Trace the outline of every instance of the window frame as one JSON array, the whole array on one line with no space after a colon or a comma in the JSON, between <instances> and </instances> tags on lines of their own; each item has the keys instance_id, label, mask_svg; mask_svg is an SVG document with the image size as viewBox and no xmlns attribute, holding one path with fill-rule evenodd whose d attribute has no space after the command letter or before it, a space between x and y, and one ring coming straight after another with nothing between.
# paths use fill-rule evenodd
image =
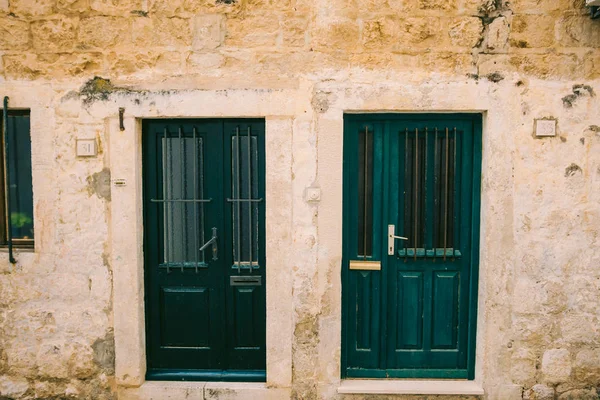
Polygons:
<instances>
[{"instance_id":1,"label":"window frame","mask_svg":"<svg viewBox=\"0 0 600 400\"><path fill-rule=\"evenodd\" d=\"M13 225L9 223L8 206L9 194L6 189L6 178L7 148L5 144L5 140L6 136L4 130L4 125L2 122L0 125L0 220L0 249L3 250L9 248L8 231ZM11 237L12 247L16 249L34 250L35 246L35 225L33 208L33 192L32 195L32 208L31 212L33 233L32 238L19 238ZM2 109L2 113L7 112L7 120L13 117L25 117L29 119L28 129L26 133L29 137L29 141L31 141L31 113L30 109ZM31 161L31 146L28 152L32 170L33 164ZM30 180L31 186L33 186L33 178L31 175ZM14 211L14 204L10 206ZM19 136L23 132L17 132Z\"/></svg>"}]
</instances>

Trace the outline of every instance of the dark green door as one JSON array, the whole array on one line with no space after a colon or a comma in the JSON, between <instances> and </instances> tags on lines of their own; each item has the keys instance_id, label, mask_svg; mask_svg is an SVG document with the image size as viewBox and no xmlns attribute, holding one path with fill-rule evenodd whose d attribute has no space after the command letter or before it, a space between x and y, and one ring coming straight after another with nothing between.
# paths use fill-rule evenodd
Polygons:
<instances>
[{"instance_id":1,"label":"dark green door","mask_svg":"<svg viewBox=\"0 0 600 400\"><path fill-rule=\"evenodd\" d=\"M144 241L147 350L147 378L165 380L224 380L265 381L265 331L266 327L264 229L265 204L264 197L264 120L146 120L143 125L144 219Z\"/></svg>"},{"instance_id":2,"label":"dark green door","mask_svg":"<svg viewBox=\"0 0 600 400\"><path fill-rule=\"evenodd\" d=\"M344 170L343 353L343 376L350 377L473 378L477 292L480 178L481 174L481 115L376 114L372 115L349 115L345 116L344 147Z\"/></svg>"}]
</instances>

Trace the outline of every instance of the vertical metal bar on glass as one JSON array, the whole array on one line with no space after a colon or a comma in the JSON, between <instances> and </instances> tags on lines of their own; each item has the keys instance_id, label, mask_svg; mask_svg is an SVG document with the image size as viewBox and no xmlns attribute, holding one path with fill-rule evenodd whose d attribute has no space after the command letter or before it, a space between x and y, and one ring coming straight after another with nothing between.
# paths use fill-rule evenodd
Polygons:
<instances>
[{"instance_id":1,"label":"vertical metal bar on glass","mask_svg":"<svg viewBox=\"0 0 600 400\"><path fill-rule=\"evenodd\" d=\"M247 205L248 209L248 226L250 243L249 244L249 273L252 274L253 264L253 256L252 249L253 245L252 218L252 201L251 203L252 195L252 170L251 147L251 130L250 125L247 130L248 131L247 140L248 141L247 146L248 170L248 201Z\"/></svg>"},{"instance_id":2,"label":"vertical metal bar on glass","mask_svg":"<svg viewBox=\"0 0 600 400\"><path fill-rule=\"evenodd\" d=\"M5 215L6 223L6 233L9 255L9 262L16 265L16 260L13 254L12 231L11 211L10 194L10 180L8 156L9 152L8 137L9 137L8 130L8 107L9 97L5 96L3 100L3 121L4 155L3 159L4 161L5 205L6 211Z\"/></svg>"},{"instance_id":3,"label":"vertical metal bar on glass","mask_svg":"<svg viewBox=\"0 0 600 400\"><path fill-rule=\"evenodd\" d=\"M439 211L436 202L438 199L439 193L436 193L438 187L437 178L436 180L438 171L436 166L438 158L438 129L436 126L434 133L434 166L433 164L434 171L433 175L434 183L433 181L434 189L434 209L432 214L433 216L433 221L432 225L433 229L433 255L434 253L433 262L437 261L436 260L437 252L437 243L439 230L436 225L436 215Z\"/></svg>"},{"instance_id":4,"label":"vertical metal bar on glass","mask_svg":"<svg viewBox=\"0 0 600 400\"><path fill-rule=\"evenodd\" d=\"M453 210L451 210L453 213L452 217L453 219L453 233L455 230L456 225L461 223L456 219L456 214L455 210L459 208L457 204L456 205L457 196L456 194L458 189L456 185L457 169L456 170L457 162L457 129L458 128L454 127L454 135L453 144L454 148L453 167L453 176L450 178L454 181L453 187L454 191L453 196ZM459 228L458 235L453 234L452 241L452 248L453 262L456 251L458 240L460 236L460 225Z\"/></svg>"},{"instance_id":5,"label":"vertical metal bar on glass","mask_svg":"<svg viewBox=\"0 0 600 400\"><path fill-rule=\"evenodd\" d=\"M185 185L186 181L185 176L185 158L184 154L185 150L184 145L184 139L183 134L181 126L178 131L178 138L180 143L179 149L180 157L179 155L180 169L180 192L181 200L184 200L186 196L185 193ZM187 242L187 219L185 218L185 214L187 206L185 202L180 202L181 220L182 224L181 229L182 236L181 265L181 272L184 272L184 265L186 260Z\"/></svg>"},{"instance_id":6,"label":"vertical metal bar on glass","mask_svg":"<svg viewBox=\"0 0 600 400\"><path fill-rule=\"evenodd\" d=\"M164 234L163 238L164 242L164 253L165 263L167 267L167 273L170 273L170 253L169 226L170 209L171 205L168 187L169 178L168 147L168 130L166 127L164 131L162 159L163 169L163 198L165 201L163 204Z\"/></svg>"},{"instance_id":7,"label":"vertical metal bar on glass","mask_svg":"<svg viewBox=\"0 0 600 400\"><path fill-rule=\"evenodd\" d=\"M364 154L363 161L364 165L363 169L364 173L363 195L364 199L363 204L363 259L366 260L367 256L367 227L368 197L368 142L369 138L368 137L369 132L368 127L365 127L364 146Z\"/></svg>"},{"instance_id":8,"label":"vertical metal bar on glass","mask_svg":"<svg viewBox=\"0 0 600 400\"><path fill-rule=\"evenodd\" d=\"M240 131L239 126L236 129L236 182L236 191L235 195L236 201L236 224L237 230L236 234L237 238L237 266L238 274L241 273L241 225L240 218L241 220L240 199L240 188L241 184L240 171L240 157L241 153L240 148Z\"/></svg>"},{"instance_id":9,"label":"vertical metal bar on glass","mask_svg":"<svg viewBox=\"0 0 600 400\"><path fill-rule=\"evenodd\" d=\"M447 127L445 129L445 157L444 188L444 197L445 195L444 204L444 249L443 260L446 261L447 242L448 222L448 199L449 201L448 192L448 168L449 164L448 160L449 152L449 142L448 144L449 136L449 131Z\"/></svg>"},{"instance_id":10,"label":"vertical metal bar on glass","mask_svg":"<svg viewBox=\"0 0 600 400\"><path fill-rule=\"evenodd\" d=\"M409 132L408 128L405 128L405 144L404 151L405 167L405 171L404 175L405 177L404 181L405 191L405 211L404 216L406 221L410 221L410 215L410 211L407 206L410 195L410 191L406 189L408 189L408 179L409 175L408 171L409 161L408 156L409 142L408 138ZM404 257L405 255L404 261L407 261L407 243L405 243L404 248ZM407 228L406 236L407 234L407 237L410 233ZM406 226L410 226L410 222L407 225L405 221L405 227Z\"/></svg>"},{"instance_id":11,"label":"vertical metal bar on glass","mask_svg":"<svg viewBox=\"0 0 600 400\"><path fill-rule=\"evenodd\" d=\"M415 201L414 208L414 259L416 262L417 256L418 229L418 216L419 208L418 210L419 192L419 176L418 143L419 139L418 134L418 130L416 127L415 132L415 171L413 175L414 177L414 190L415 192L414 197Z\"/></svg>"},{"instance_id":12,"label":"vertical metal bar on glass","mask_svg":"<svg viewBox=\"0 0 600 400\"><path fill-rule=\"evenodd\" d=\"M198 199L197 192L197 181L198 177L197 172L197 160L196 127L193 127L192 132L193 156L193 169L192 173L193 185L193 198L194 202L192 203L194 208L193 210L194 224L194 252L195 272L198 273L198 254L199 250L198 241L198 222L197 213L198 203L195 201Z\"/></svg>"}]
</instances>

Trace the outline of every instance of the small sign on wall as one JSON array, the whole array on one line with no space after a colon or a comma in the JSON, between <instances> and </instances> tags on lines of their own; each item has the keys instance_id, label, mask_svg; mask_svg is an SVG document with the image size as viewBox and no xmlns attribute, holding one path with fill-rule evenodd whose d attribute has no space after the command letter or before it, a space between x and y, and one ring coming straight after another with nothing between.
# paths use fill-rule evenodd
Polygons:
<instances>
[{"instance_id":1,"label":"small sign on wall","mask_svg":"<svg viewBox=\"0 0 600 400\"><path fill-rule=\"evenodd\" d=\"M556 119L548 118L542 119L535 119L535 137L541 138L542 137L552 137L556 136L556 123L557 123Z\"/></svg>"},{"instance_id":2,"label":"small sign on wall","mask_svg":"<svg viewBox=\"0 0 600 400\"><path fill-rule=\"evenodd\" d=\"M76 139L76 155L79 157L93 157L97 156L97 148L95 139Z\"/></svg>"}]
</instances>

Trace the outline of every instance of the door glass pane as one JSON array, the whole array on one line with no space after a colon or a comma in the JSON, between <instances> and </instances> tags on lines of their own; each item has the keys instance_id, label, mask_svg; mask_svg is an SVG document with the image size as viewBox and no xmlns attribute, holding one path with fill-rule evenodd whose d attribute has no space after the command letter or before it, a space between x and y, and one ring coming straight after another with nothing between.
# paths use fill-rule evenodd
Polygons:
<instances>
[{"instance_id":1,"label":"door glass pane","mask_svg":"<svg viewBox=\"0 0 600 400\"><path fill-rule=\"evenodd\" d=\"M373 217L373 129L367 127L359 132L359 142L358 151L359 155L358 166L358 255L366 257L372 255Z\"/></svg>"},{"instance_id":2,"label":"door glass pane","mask_svg":"<svg viewBox=\"0 0 600 400\"><path fill-rule=\"evenodd\" d=\"M33 212L32 175L30 128L30 120L29 115L9 115L8 122L8 149L7 160L9 172L9 198L11 213L10 217L12 228L12 239L34 239Z\"/></svg>"},{"instance_id":3,"label":"door glass pane","mask_svg":"<svg viewBox=\"0 0 600 400\"><path fill-rule=\"evenodd\" d=\"M164 235L164 262L172 264L205 262L204 252L197 251L205 241L204 228L204 205L196 200L204 199L203 141L201 137L177 136L176 137L162 138L163 163Z\"/></svg>"},{"instance_id":4,"label":"door glass pane","mask_svg":"<svg viewBox=\"0 0 600 400\"><path fill-rule=\"evenodd\" d=\"M423 248L425 245L425 216L426 210L425 208L426 200L425 196L426 172L426 139L424 131L414 130L405 130L404 135L404 202L405 206L404 211L404 231L409 240L404 242L407 248Z\"/></svg>"},{"instance_id":5,"label":"door glass pane","mask_svg":"<svg viewBox=\"0 0 600 400\"><path fill-rule=\"evenodd\" d=\"M436 221L434 228L434 248L454 248L454 220L455 214L454 210L455 196L456 134L449 129L439 133L436 142L436 147L435 190L434 197Z\"/></svg>"},{"instance_id":6,"label":"door glass pane","mask_svg":"<svg viewBox=\"0 0 600 400\"><path fill-rule=\"evenodd\" d=\"M252 262L253 266L258 265L258 214L259 210L258 187L258 148L256 135L249 138L247 134L241 134L231 137L232 164L231 168L232 174L232 184L231 191L233 210L232 218L233 228L233 259L237 266L248 268Z\"/></svg>"},{"instance_id":7,"label":"door glass pane","mask_svg":"<svg viewBox=\"0 0 600 400\"><path fill-rule=\"evenodd\" d=\"M457 169L457 132L454 128L432 129L420 128L418 129L401 131L400 135L404 158L400 167L404 169L403 174L403 211L404 231L409 240L404 243L404 255L425 256L444 255L447 249L451 251L455 246L455 221L457 217L456 182L459 176Z\"/></svg>"}]
</instances>

